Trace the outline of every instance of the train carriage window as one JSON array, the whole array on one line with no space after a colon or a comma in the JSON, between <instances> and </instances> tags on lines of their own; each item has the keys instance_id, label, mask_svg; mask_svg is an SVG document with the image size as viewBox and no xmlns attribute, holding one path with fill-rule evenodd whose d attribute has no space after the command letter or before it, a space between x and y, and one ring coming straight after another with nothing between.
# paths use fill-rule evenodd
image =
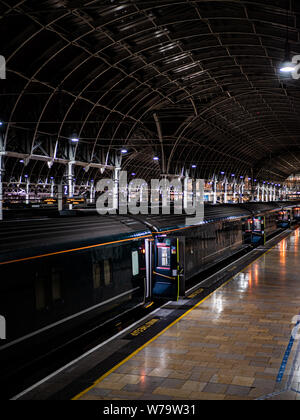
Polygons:
<instances>
[{"instance_id":1,"label":"train carriage window","mask_svg":"<svg viewBox=\"0 0 300 420\"><path fill-rule=\"evenodd\" d=\"M61 289L61 273L54 268L52 268L52 293L53 301L57 301L61 299L62 298Z\"/></svg>"},{"instance_id":2,"label":"train carriage window","mask_svg":"<svg viewBox=\"0 0 300 420\"><path fill-rule=\"evenodd\" d=\"M138 251L133 251L132 254L132 274L133 276L137 276L139 273L139 258Z\"/></svg>"},{"instance_id":3,"label":"train carriage window","mask_svg":"<svg viewBox=\"0 0 300 420\"><path fill-rule=\"evenodd\" d=\"M170 267L171 263L171 260L170 247L168 247L160 246L158 249L158 265L163 268L168 267Z\"/></svg>"},{"instance_id":4,"label":"train carriage window","mask_svg":"<svg viewBox=\"0 0 300 420\"><path fill-rule=\"evenodd\" d=\"M99 263L94 263L93 266L93 279L94 289L99 289L101 285L101 264Z\"/></svg>"},{"instance_id":5,"label":"train carriage window","mask_svg":"<svg viewBox=\"0 0 300 420\"><path fill-rule=\"evenodd\" d=\"M36 273L35 278L35 290L36 310L39 311L40 311L46 308L46 296L45 283L43 278L39 276L39 273Z\"/></svg>"},{"instance_id":6,"label":"train carriage window","mask_svg":"<svg viewBox=\"0 0 300 420\"><path fill-rule=\"evenodd\" d=\"M104 263L103 267L104 269L104 280L105 286L109 286L112 282L112 278L111 261L109 260L105 260Z\"/></svg>"}]
</instances>

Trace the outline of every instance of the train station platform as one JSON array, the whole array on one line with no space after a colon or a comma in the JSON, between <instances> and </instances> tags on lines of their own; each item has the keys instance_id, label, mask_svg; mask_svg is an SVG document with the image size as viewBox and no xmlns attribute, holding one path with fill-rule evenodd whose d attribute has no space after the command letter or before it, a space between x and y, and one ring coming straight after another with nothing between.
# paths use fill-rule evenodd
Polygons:
<instances>
[{"instance_id":1,"label":"train station platform","mask_svg":"<svg viewBox=\"0 0 300 420\"><path fill-rule=\"evenodd\" d=\"M292 331L295 326L291 321L300 314L300 230L296 229L289 237L281 241L221 287L191 308L139 348L105 373L99 371L98 379L92 381L87 377L81 384L82 391L73 395L74 400L242 400L271 399L300 400L300 343L293 336ZM47 383L42 385L31 393L30 398L44 396L43 391L47 390L47 397L51 399L51 383L52 395L57 384L53 378ZM72 368L62 374L72 378ZM97 377L97 368L94 367L93 377Z\"/></svg>"}]
</instances>

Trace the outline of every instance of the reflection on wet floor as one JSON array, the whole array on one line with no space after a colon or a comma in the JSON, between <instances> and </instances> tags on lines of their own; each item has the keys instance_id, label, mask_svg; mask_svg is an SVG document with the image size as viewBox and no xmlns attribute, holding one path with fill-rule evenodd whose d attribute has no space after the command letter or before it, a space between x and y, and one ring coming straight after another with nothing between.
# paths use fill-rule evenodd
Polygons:
<instances>
[{"instance_id":1,"label":"reflection on wet floor","mask_svg":"<svg viewBox=\"0 0 300 420\"><path fill-rule=\"evenodd\" d=\"M300 286L299 229L288 238L282 241L261 258L253 263L168 330L87 392L82 395L80 399L128 399L157 400L188 399L197 400L218 399L300 399L300 342L292 338L292 319L300 313Z\"/></svg>"}]
</instances>

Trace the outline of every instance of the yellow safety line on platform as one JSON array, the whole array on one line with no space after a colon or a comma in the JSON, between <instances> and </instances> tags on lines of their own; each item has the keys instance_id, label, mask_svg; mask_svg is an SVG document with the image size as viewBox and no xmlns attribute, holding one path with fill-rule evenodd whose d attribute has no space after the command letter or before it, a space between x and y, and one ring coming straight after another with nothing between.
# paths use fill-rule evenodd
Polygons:
<instances>
[{"instance_id":1,"label":"yellow safety line on platform","mask_svg":"<svg viewBox=\"0 0 300 420\"><path fill-rule=\"evenodd\" d=\"M128 361L132 359L136 355L140 352L146 347L153 342L181 320L198 307L208 299L215 293L232 281L233 279L248 268L258 260L275 248L279 244L280 244L283 239L278 243L271 248L248 265L239 272L233 276L222 285L211 293L205 298L199 302L186 312L155 336L139 348L132 353L118 364L104 374L97 380L91 386L71 399L75 401L78 400L87 393L94 388L107 377Z\"/></svg>"}]
</instances>

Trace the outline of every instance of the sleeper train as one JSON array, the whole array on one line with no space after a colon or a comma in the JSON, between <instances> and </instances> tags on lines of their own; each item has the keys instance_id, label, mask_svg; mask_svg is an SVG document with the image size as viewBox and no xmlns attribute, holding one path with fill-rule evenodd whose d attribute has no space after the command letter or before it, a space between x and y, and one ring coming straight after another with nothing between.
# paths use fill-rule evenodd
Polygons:
<instances>
[{"instance_id":1,"label":"sleeper train","mask_svg":"<svg viewBox=\"0 0 300 420\"><path fill-rule=\"evenodd\" d=\"M175 300L189 289L191 280L205 270L241 251L245 247L264 244L267 238L300 219L300 208L292 203L276 203L264 204L251 203L243 205L206 205L205 210L205 219L203 223L186 227L184 216L106 216L91 215L88 211L77 212L84 217L59 218L0 222L0 314L6 318L7 340L0 342L0 360L6 362L21 344L24 352L29 351L58 337L66 337L71 329L81 331L100 319L103 324L156 298Z\"/></svg>"}]
</instances>

